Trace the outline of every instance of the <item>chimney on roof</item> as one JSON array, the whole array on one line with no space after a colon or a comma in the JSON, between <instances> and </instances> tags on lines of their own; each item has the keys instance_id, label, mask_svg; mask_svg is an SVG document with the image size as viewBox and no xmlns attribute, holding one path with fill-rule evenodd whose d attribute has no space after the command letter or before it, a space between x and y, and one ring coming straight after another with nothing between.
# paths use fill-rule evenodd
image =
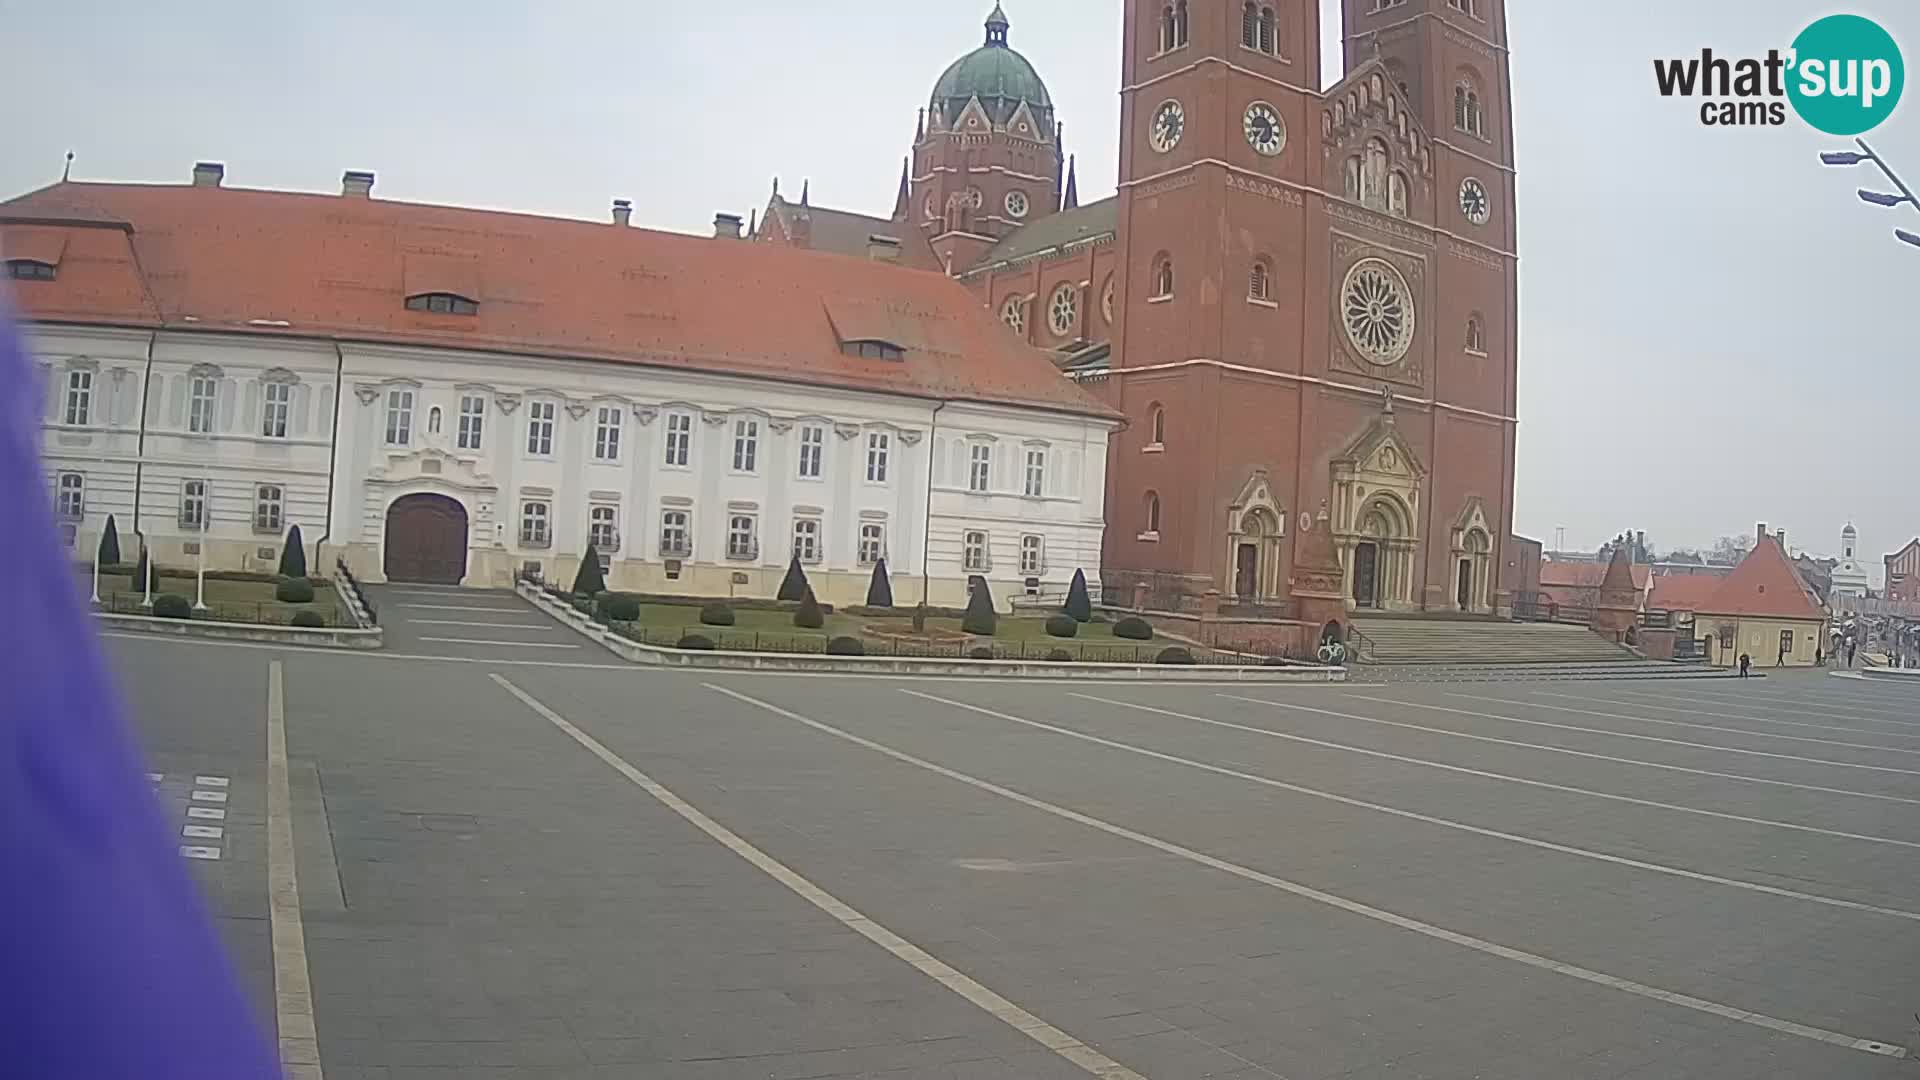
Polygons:
<instances>
[{"instance_id":1,"label":"chimney on roof","mask_svg":"<svg viewBox=\"0 0 1920 1080\"><path fill-rule=\"evenodd\" d=\"M347 197L370 198L371 189L375 181L375 172L369 171L346 170L343 174L341 195Z\"/></svg>"},{"instance_id":2,"label":"chimney on roof","mask_svg":"<svg viewBox=\"0 0 1920 1080\"><path fill-rule=\"evenodd\" d=\"M871 234L867 241L867 252L870 259L877 262L899 263L902 250L902 241L896 237L879 234Z\"/></svg>"},{"instance_id":3,"label":"chimney on roof","mask_svg":"<svg viewBox=\"0 0 1920 1080\"><path fill-rule=\"evenodd\" d=\"M1763 542L1768 537L1767 525L1763 522L1756 525L1756 543Z\"/></svg>"},{"instance_id":4,"label":"chimney on roof","mask_svg":"<svg viewBox=\"0 0 1920 1080\"><path fill-rule=\"evenodd\" d=\"M1784 530L1779 530L1774 534L1781 547L1783 553L1790 554L1787 544L1787 532Z\"/></svg>"},{"instance_id":5,"label":"chimney on roof","mask_svg":"<svg viewBox=\"0 0 1920 1080\"><path fill-rule=\"evenodd\" d=\"M630 225L632 206L631 201L626 199L614 199L612 205L612 223L616 226L625 227Z\"/></svg>"},{"instance_id":6,"label":"chimney on roof","mask_svg":"<svg viewBox=\"0 0 1920 1080\"><path fill-rule=\"evenodd\" d=\"M743 219L740 215L728 213L717 213L714 218L714 238L737 240L742 238Z\"/></svg>"},{"instance_id":7,"label":"chimney on roof","mask_svg":"<svg viewBox=\"0 0 1920 1080\"><path fill-rule=\"evenodd\" d=\"M192 174L192 185L198 187L221 187L224 175L224 163L203 161L194 163Z\"/></svg>"}]
</instances>

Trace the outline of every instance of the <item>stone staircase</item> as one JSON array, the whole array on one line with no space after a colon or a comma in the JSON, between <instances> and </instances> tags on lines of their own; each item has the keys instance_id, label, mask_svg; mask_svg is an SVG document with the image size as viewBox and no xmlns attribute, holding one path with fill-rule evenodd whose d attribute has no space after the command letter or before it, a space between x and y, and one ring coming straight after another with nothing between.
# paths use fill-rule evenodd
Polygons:
<instances>
[{"instance_id":1,"label":"stone staircase","mask_svg":"<svg viewBox=\"0 0 1920 1080\"><path fill-rule=\"evenodd\" d=\"M1447 669L1448 677L1461 677L1480 672L1495 673L1504 678L1532 676L1547 678L1694 676L1711 673L1700 664L1647 660L1627 648L1612 643L1583 626L1552 623L1523 623L1486 619L1408 618L1372 617L1353 621L1366 642L1360 662L1369 665Z\"/></svg>"}]
</instances>

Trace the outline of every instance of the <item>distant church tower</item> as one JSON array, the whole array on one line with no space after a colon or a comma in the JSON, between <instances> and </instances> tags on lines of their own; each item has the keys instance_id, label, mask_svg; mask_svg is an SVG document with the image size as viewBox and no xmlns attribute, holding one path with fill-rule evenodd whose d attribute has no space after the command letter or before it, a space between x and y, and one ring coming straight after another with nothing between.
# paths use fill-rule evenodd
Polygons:
<instances>
[{"instance_id":1,"label":"distant church tower","mask_svg":"<svg viewBox=\"0 0 1920 1080\"><path fill-rule=\"evenodd\" d=\"M1009 21L997 2L985 25L985 44L952 63L938 80L917 129L909 168L895 218L919 226L940 258L955 269L970 266L1003 235L1059 209L1063 176L1059 129L1048 90L1033 66L1009 45Z\"/></svg>"},{"instance_id":2,"label":"distant church tower","mask_svg":"<svg viewBox=\"0 0 1920 1080\"><path fill-rule=\"evenodd\" d=\"M1831 574L1832 592L1837 595L1842 594L1863 597L1867 595L1870 584L1866 569L1857 558L1857 531L1850 521L1842 529L1840 559Z\"/></svg>"}]
</instances>

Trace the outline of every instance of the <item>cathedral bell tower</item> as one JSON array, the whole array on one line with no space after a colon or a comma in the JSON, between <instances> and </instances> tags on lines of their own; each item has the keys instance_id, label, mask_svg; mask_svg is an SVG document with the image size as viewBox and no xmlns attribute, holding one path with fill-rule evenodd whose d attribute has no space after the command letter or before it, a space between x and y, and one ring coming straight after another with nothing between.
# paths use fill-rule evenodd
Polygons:
<instances>
[{"instance_id":1,"label":"cathedral bell tower","mask_svg":"<svg viewBox=\"0 0 1920 1080\"><path fill-rule=\"evenodd\" d=\"M922 229L939 258L953 271L967 268L1001 237L1060 208L1063 159L1057 122L1048 90L1030 62L1009 45L1010 22L997 2L986 22L984 44L951 64L938 80L916 130L905 194L895 216Z\"/></svg>"}]
</instances>

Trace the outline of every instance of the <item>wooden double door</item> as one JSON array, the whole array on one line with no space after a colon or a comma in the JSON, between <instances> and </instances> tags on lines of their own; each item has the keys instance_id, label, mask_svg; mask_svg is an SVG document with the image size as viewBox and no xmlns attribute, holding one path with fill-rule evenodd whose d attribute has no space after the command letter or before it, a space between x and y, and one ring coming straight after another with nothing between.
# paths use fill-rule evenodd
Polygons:
<instances>
[{"instance_id":1,"label":"wooden double door","mask_svg":"<svg viewBox=\"0 0 1920 1080\"><path fill-rule=\"evenodd\" d=\"M384 570L388 581L454 585L460 584L465 575L469 540L469 525L466 512L458 501L442 495L414 493L395 501L387 512L384 549Z\"/></svg>"}]
</instances>

